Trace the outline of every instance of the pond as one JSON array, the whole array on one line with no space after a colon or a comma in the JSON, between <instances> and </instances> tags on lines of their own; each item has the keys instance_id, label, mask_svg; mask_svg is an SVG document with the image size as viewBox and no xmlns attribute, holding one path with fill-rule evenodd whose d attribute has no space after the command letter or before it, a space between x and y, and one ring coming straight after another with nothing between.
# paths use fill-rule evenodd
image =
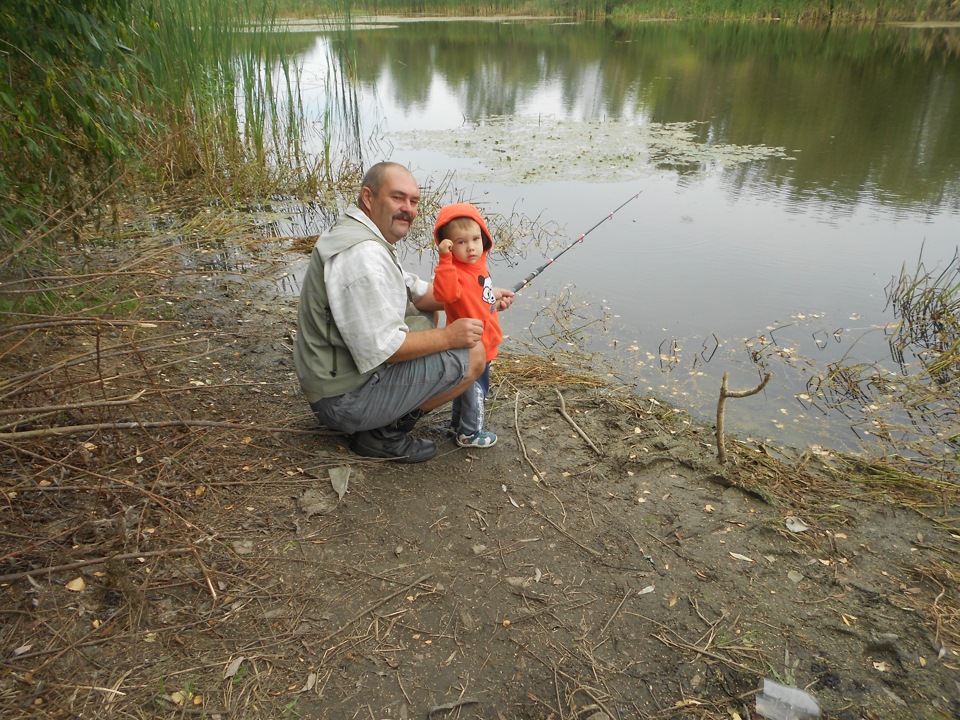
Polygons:
<instances>
[{"instance_id":1,"label":"pond","mask_svg":"<svg viewBox=\"0 0 960 720\"><path fill-rule=\"evenodd\" d=\"M890 297L894 278L927 273L952 275L960 230L960 45L956 30L891 27L812 29L771 25L648 23L629 26L531 21L401 22L328 33L302 28L284 38L300 71L300 94L319 125L337 130L332 150L372 163L385 158L408 165L425 187L440 191L439 201L471 200L493 219L502 251L490 266L497 284L509 287L569 248L518 294L517 304L500 318L509 337L504 349L588 350L595 367L653 397L666 398L694 420L711 420L724 372L733 390L755 387L766 371L774 375L762 394L727 403L726 428L737 435L789 445L855 449L879 435L943 433L937 426L918 428L917 413L888 403L890 383L915 373L924 352L890 352L899 315ZM428 276L433 255L426 234L432 220L429 206L404 261Z\"/></svg>"}]
</instances>

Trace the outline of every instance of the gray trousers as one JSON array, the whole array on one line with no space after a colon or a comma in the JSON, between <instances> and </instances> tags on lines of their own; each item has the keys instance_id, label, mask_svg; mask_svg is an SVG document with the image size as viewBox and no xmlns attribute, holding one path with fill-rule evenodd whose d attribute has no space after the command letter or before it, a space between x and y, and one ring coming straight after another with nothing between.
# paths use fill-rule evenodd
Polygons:
<instances>
[{"instance_id":1,"label":"gray trousers","mask_svg":"<svg viewBox=\"0 0 960 720\"><path fill-rule=\"evenodd\" d=\"M324 426L350 434L382 427L388 425L432 398L455 387L462 382L469 372L469 349L455 349L388 365L376 373L362 386L345 394L316 401L310 405L318 420Z\"/></svg>"}]
</instances>

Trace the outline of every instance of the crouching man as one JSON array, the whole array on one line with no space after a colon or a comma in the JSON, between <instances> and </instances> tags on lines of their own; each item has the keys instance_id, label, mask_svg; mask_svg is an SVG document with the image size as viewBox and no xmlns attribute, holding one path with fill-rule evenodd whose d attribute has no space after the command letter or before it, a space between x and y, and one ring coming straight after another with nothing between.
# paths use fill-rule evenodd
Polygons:
<instances>
[{"instance_id":1,"label":"crouching man","mask_svg":"<svg viewBox=\"0 0 960 720\"><path fill-rule=\"evenodd\" d=\"M402 165L383 161L370 168L363 178L356 204L348 208L332 228L320 236L315 244L300 294L294 358L297 375L310 406L321 424L350 435L350 448L359 455L411 463L426 461L436 454L435 442L414 437L409 433L422 415L462 394L485 371L485 349L481 342L483 321L465 317L439 329L423 315L444 308L434 297L432 284L402 270L394 246L407 235L418 210L419 188L414 176Z\"/></svg>"}]
</instances>

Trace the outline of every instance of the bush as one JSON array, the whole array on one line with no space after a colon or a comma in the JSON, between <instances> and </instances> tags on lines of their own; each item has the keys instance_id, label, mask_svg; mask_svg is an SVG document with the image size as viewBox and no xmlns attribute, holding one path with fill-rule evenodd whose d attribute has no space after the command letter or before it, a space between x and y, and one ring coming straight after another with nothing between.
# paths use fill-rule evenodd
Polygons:
<instances>
[{"instance_id":1,"label":"bush","mask_svg":"<svg viewBox=\"0 0 960 720\"><path fill-rule=\"evenodd\" d=\"M101 197L110 190L134 150L130 137L145 122L132 100L139 94L137 58L131 47L136 45L134 4L121 0L19 0L0 9L0 56L6 65L0 73L0 201L0 265L6 265L35 240L49 235L53 228L75 228L91 197Z\"/></svg>"}]
</instances>

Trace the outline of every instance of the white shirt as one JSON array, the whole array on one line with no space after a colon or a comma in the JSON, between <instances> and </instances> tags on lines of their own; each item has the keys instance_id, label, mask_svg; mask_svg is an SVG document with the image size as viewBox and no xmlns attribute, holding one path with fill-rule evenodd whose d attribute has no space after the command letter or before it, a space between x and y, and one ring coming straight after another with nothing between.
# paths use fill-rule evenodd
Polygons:
<instances>
[{"instance_id":1,"label":"white shirt","mask_svg":"<svg viewBox=\"0 0 960 720\"><path fill-rule=\"evenodd\" d=\"M330 307L341 335L347 344L360 373L374 369L394 354L403 343L409 329L404 320L406 314L409 290L415 302L427 293L428 283L415 275L401 270L392 254L376 242L369 241L357 244L337 254L325 265L324 279ZM356 207L351 207L345 213L362 223L382 238L380 231L366 215Z\"/></svg>"}]
</instances>

